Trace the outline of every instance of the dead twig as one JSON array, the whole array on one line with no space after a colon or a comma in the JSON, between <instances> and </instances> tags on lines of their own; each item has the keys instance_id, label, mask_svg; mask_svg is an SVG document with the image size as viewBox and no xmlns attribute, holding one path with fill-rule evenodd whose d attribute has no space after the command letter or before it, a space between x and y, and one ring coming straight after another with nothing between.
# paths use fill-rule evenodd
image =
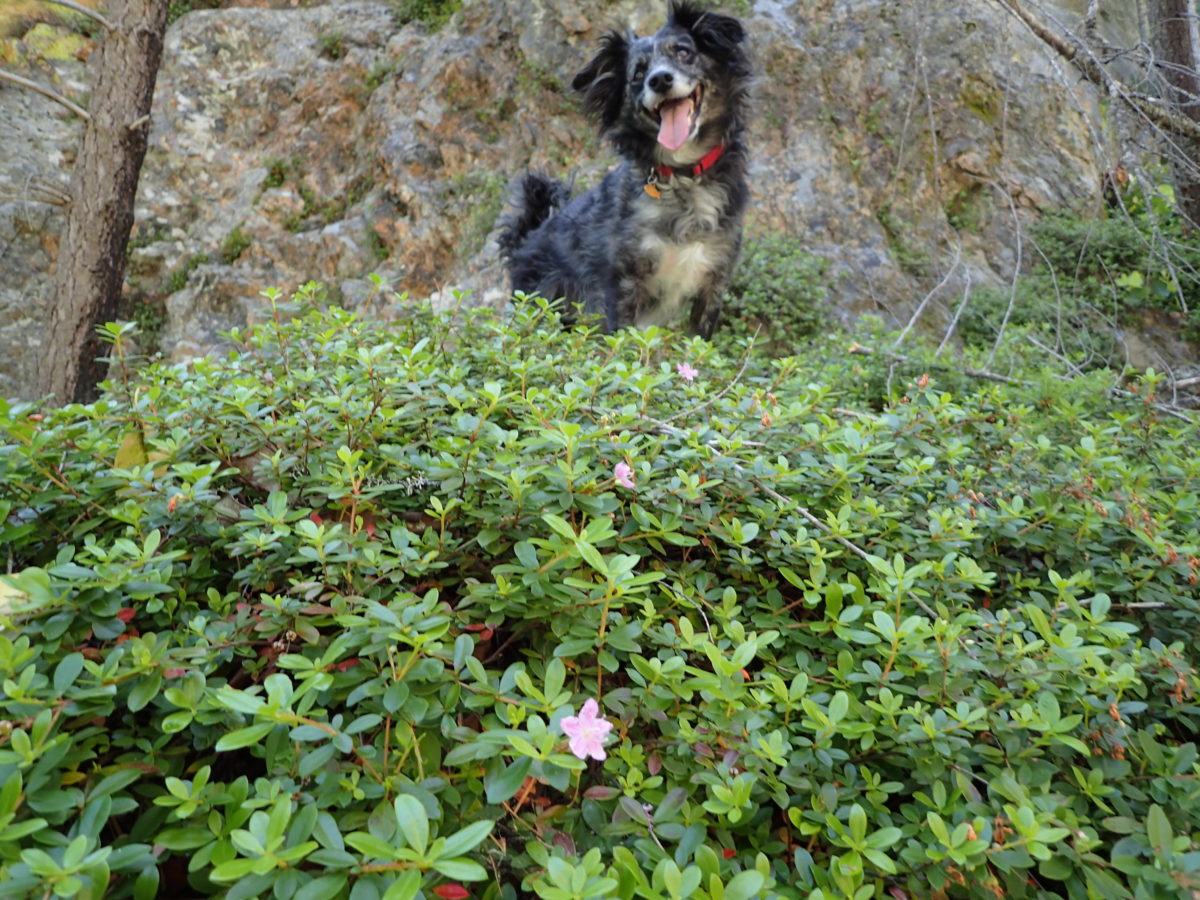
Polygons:
<instances>
[{"instance_id":1,"label":"dead twig","mask_svg":"<svg viewBox=\"0 0 1200 900\"><path fill-rule=\"evenodd\" d=\"M67 98L35 82L5 70L0 69L0 80L7 81L26 88L44 96L63 106L86 121L91 121L91 117L88 112Z\"/></svg>"},{"instance_id":2,"label":"dead twig","mask_svg":"<svg viewBox=\"0 0 1200 900\"><path fill-rule=\"evenodd\" d=\"M101 24L109 30L113 30L114 26L98 11L82 5L71 0L42 0L45 2L62 6L93 19Z\"/></svg>"}]
</instances>

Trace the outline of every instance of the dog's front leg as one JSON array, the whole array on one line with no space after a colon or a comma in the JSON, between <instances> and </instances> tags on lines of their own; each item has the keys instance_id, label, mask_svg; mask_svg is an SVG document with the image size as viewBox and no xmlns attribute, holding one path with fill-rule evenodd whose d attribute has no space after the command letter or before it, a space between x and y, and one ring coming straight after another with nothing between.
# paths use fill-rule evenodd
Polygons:
<instances>
[{"instance_id":1,"label":"dog's front leg","mask_svg":"<svg viewBox=\"0 0 1200 900\"><path fill-rule=\"evenodd\" d=\"M690 329L692 333L705 339L710 340L718 324L723 307L724 284L714 288L705 288L693 299L690 316Z\"/></svg>"},{"instance_id":2,"label":"dog's front leg","mask_svg":"<svg viewBox=\"0 0 1200 900\"><path fill-rule=\"evenodd\" d=\"M650 310L655 302L647 287L650 264L643 260L630 260L627 265L618 270L610 285L610 294L608 298L608 319L610 332L623 327L641 326L643 318Z\"/></svg>"}]
</instances>

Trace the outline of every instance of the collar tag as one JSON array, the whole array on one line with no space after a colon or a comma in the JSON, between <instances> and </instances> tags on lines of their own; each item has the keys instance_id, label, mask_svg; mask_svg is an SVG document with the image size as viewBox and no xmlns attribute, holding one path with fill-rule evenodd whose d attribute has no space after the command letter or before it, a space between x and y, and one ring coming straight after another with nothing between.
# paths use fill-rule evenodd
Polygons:
<instances>
[{"instance_id":1,"label":"collar tag","mask_svg":"<svg viewBox=\"0 0 1200 900\"><path fill-rule=\"evenodd\" d=\"M659 174L656 170L652 169L647 177L644 188L647 195L654 199L661 199L661 192L657 185L659 178Z\"/></svg>"}]
</instances>

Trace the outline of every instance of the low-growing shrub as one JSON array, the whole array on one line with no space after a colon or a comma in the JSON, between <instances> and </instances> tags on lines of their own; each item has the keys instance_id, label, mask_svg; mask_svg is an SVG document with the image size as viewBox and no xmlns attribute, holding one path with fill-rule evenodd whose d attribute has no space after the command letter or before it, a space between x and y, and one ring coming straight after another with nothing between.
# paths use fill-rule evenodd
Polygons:
<instances>
[{"instance_id":1,"label":"low-growing shrub","mask_svg":"<svg viewBox=\"0 0 1200 900\"><path fill-rule=\"evenodd\" d=\"M755 335L762 348L777 355L790 355L798 344L821 333L828 326L826 261L807 251L799 240L791 235L765 233L748 237L726 297L726 306L716 340L723 345Z\"/></svg>"},{"instance_id":2,"label":"low-growing shrub","mask_svg":"<svg viewBox=\"0 0 1200 900\"><path fill-rule=\"evenodd\" d=\"M1200 341L1200 251L1174 204L1171 188L1165 184L1145 193L1139 184L1128 185L1119 203L1100 217L1085 217L1066 209L1049 214L1030 228L1027 255L1030 265L1013 287L987 287L974 292L959 321L959 332L969 344L992 346L1004 322L1014 327L1019 340L1034 340L1074 364L1086 368L1117 367L1124 363L1120 350L1121 332L1147 310L1166 314L1184 339Z\"/></svg>"},{"instance_id":3,"label":"low-growing shrub","mask_svg":"<svg viewBox=\"0 0 1200 900\"><path fill-rule=\"evenodd\" d=\"M840 338L804 359L738 358L658 329L607 336L561 328L544 304L529 302L508 318L477 311L456 322L421 309L389 327L334 309L260 327L229 357L147 369L90 404L53 411L0 402L0 541L7 569L0 600L0 897L548 898L1179 898L1200 890L1196 680L1199 545L1195 428L1156 411L1148 378L1137 401L1108 400L1093 379L1020 388L986 383L950 395L916 367L848 355ZM574 756L565 734L590 698L611 727L602 760Z\"/></svg>"}]
</instances>

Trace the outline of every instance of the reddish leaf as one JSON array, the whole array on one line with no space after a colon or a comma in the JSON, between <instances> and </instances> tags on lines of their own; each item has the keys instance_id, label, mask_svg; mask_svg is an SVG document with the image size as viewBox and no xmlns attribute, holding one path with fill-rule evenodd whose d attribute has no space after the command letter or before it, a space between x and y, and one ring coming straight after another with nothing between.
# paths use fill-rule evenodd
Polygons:
<instances>
[{"instance_id":1,"label":"reddish leaf","mask_svg":"<svg viewBox=\"0 0 1200 900\"><path fill-rule=\"evenodd\" d=\"M130 622L136 616L136 610L132 608L123 608L117 614L117 618L124 623Z\"/></svg>"},{"instance_id":2,"label":"reddish leaf","mask_svg":"<svg viewBox=\"0 0 1200 900\"><path fill-rule=\"evenodd\" d=\"M187 673L187 669L177 668L172 668L163 670L163 678L172 679L182 677Z\"/></svg>"},{"instance_id":3,"label":"reddish leaf","mask_svg":"<svg viewBox=\"0 0 1200 900\"><path fill-rule=\"evenodd\" d=\"M351 658L335 664L333 668L339 672L343 672L351 668L361 664L361 660L357 658Z\"/></svg>"},{"instance_id":4,"label":"reddish leaf","mask_svg":"<svg viewBox=\"0 0 1200 900\"><path fill-rule=\"evenodd\" d=\"M723 848L722 852L724 859L728 860L734 858L736 855L736 850L732 848Z\"/></svg>"},{"instance_id":5,"label":"reddish leaf","mask_svg":"<svg viewBox=\"0 0 1200 900\"><path fill-rule=\"evenodd\" d=\"M618 788L600 785L594 785L585 790L584 794L585 798L603 801L612 799L619 795L621 792Z\"/></svg>"},{"instance_id":6,"label":"reddish leaf","mask_svg":"<svg viewBox=\"0 0 1200 900\"><path fill-rule=\"evenodd\" d=\"M445 900L464 900L470 896L470 892L456 882L442 885L433 888L433 893Z\"/></svg>"}]
</instances>

